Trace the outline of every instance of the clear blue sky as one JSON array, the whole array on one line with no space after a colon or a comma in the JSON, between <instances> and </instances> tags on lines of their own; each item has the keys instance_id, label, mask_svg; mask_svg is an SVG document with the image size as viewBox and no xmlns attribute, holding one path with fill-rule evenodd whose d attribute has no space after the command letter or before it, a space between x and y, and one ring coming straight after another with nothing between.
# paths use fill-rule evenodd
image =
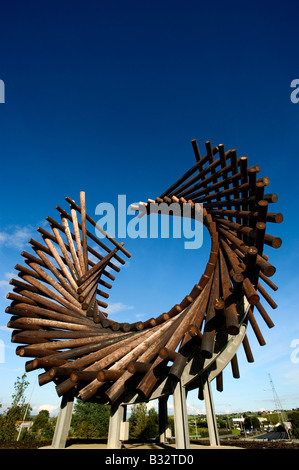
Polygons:
<instances>
[{"instance_id":1,"label":"clear blue sky","mask_svg":"<svg viewBox=\"0 0 299 470\"><path fill-rule=\"evenodd\" d=\"M129 203L156 197L195 162L190 140L196 138L203 154L205 140L237 149L238 156L247 155L250 165L259 164L262 175L270 177L270 190L280 196L274 210L284 214L284 224L271 226L271 232L283 238L282 248L265 250L278 270L273 279L280 289L272 295L279 306L275 311L263 303L276 326L270 331L260 318L259 324L267 344L261 348L253 335L249 332L255 363L247 364L242 348L238 354L241 376L239 380L233 379L230 370L224 370L224 393L215 392L214 400L217 412L267 409L275 408L268 378L270 372L283 405L287 408L299 407L299 363L291 360L291 342L299 338L297 290L298 286L298 228L297 206L299 105L291 102L291 80L298 78L298 5L294 2L246 2L154 1L150 2L54 1L12 1L1 6L0 59L0 78L5 82L5 103L0 105L1 197L0 226L0 338L5 346L4 362L0 363L0 404L9 404L16 376L23 374L25 361L15 355L15 345L10 343L11 331L6 328L9 317L4 311L9 302L5 299L15 264L22 262L21 251L30 249L27 240L40 237L36 231L48 215L57 217L56 205L66 206L64 199L66 195L78 201L81 189L86 192L88 213L93 217L96 205L102 202L116 203L118 194L125 194ZM207 260L210 241L205 233L203 248L195 252L183 249L182 240L123 240L132 257L119 274L111 293L111 318L124 321L132 321L158 315L183 298L200 278ZM47 404L55 411L60 402L53 384L42 387L35 386L32 399L34 409ZM189 412L204 409L194 394L188 398ZM28 396L37 374L29 373Z\"/></svg>"}]
</instances>

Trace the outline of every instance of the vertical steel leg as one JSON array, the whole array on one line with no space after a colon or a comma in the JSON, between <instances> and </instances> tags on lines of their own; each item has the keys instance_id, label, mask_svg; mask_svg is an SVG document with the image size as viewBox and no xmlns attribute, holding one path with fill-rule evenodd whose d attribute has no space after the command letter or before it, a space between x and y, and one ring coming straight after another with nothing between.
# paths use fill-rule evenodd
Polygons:
<instances>
[{"instance_id":1,"label":"vertical steel leg","mask_svg":"<svg viewBox=\"0 0 299 470\"><path fill-rule=\"evenodd\" d=\"M218 431L215 411L210 383L206 374L203 378L203 392L206 410L208 429L210 441L210 446L220 446L220 441Z\"/></svg>"},{"instance_id":2,"label":"vertical steel leg","mask_svg":"<svg viewBox=\"0 0 299 470\"><path fill-rule=\"evenodd\" d=\"M65 448L66 442L67 439L71 421L73 408L74 397L73 393L69 392L68 394L63 395L62 399L59 413L56 425L51 447L55 449L61 449Z\"/></svg>"},{"instance_id":3,"label":"vertical steel leg","mask_svg":"<svg viewBox=\"0 0 299 470\"><path fill-rule=\"evenodd\" d=\"M158 402L159 422L159 442L162 443L166 442L166 431L168 424L168 418L167 407L168 395L163 396L159 397Z\"/></svg>"},{"instance_id":4,"label":"vertical steel leg","mask_svg":"<svg viewBox=\"0 0 299 470\"><path fill-rule=\"evenodd\" d=\"M125 410L124 406L119 404L111 405L111 410L109 426L107 446L107 449L120 449L122 445L120 438L120 433L121 423L123 422Z\"/></svg>"},{"instance_id":5,"label":"vertical steel leg","mask_svg":"<svg viewBox=\"0 0 299 470\"><path fill-rule=\"evenodd\" d=\"M189 431L188 424L187 412L186 401L186 395L185 388L181 384L180 380L176 385L173 393L174 411L175 435L177 449L189 449L190 447Z\"/></svg>"}]
</instances>

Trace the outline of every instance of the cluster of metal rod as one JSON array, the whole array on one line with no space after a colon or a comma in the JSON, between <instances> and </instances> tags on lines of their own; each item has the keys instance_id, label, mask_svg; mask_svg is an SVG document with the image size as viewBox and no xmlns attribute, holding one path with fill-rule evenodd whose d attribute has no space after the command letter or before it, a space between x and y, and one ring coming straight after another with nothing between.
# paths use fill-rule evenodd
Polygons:
<instances>
[{"instance_id":1,"label":"cluster of metal rod","mask_svg":"<svg viewBox=\"0 0 299 470\"><path fill-rule=\"evenodd\" d=\"M17 355L30 358L25 367L27 372L37 369L45 370L39 375L40 386L54 380L59 397L71 390L84 401L98 399L113 403L122 398L128 389L133 388L144 399L148 399L157 383L165 377L180 378L188 361L197 349L205 359L213 356L217 332L224 329L229 335L238 335L240 326L239 303L245 297L251 306L247 317L260 345L266 344L253 313L255 307L270 329L274 324L260 302L261 295L272 308L278 307L265 289L261 281L275 291L277 287L270 278L276 270L263 250L265 245L277 248L281 245L281 239L266 232L267 222L281 223L283 215L268 211L268 205L277 202L277 195L264 192L269 184L268 177L257 177L260 169L257 165L248 168L246 157L237 158L236 150L225 151L223 144L213 148L210 142L206 142L206 155L201 158L196 140L192 144L196 159L196 164L156 199L150 199L136 207L142 217L160 203L190 205L192 217L197 210L203 210L203 222L209 232L211 240L210 256L204 272L191 291L168 311L144 322L128 323L111 321L105 312L109 295L105 290L109 290L115 278L111 271L118 272L125 261L122 256L131 257L130 253L106 232L86 213L84 192L80 192L80 206L67 197L70 213L57 206L62 222L46 217L52 232L38 227L44 243L29 239L35 254L22 252L28 267L17 265L19 279L12 279L13 291L6 296L13 302L5 311L13 316L7 325L13 329L12 342L21 344L16 351ZM253 358L247 335L244 336L243 345L247 360L252 363ZM87 227L88 222L105 236L105 243L94 235ZM231 362L234 377L240 376L236 354ZM217 390L223 390L222 371L217 378Z\"/></svg>"}]
</instances>

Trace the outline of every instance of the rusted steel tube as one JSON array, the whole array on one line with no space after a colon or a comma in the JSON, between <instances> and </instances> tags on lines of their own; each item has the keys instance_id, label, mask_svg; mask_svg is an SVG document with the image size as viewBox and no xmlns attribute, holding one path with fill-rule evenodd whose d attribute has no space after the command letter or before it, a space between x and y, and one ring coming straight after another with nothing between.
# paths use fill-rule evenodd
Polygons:
<instances>
[{"instance_id":1,"label":"rusted steel tube","mask_svg":"<svg viewBox=\"0 0 299 470\"><path fill-rule=\"evenodd\" d=\"M208 161L208 155L206 155L190 169L173 184L162 194L160 196L161 200L165 196L174 194L174 190L177 188L189 178L198 170L199 166L203 164ZM215 154L218 152L218 148L214 146L213 150L213 154Z\"/></svg>"},{"instance_id":2,"label":"rusted steel tube","mask_svg":"<svg viewBox=\"0 0 299 470\"><path fill-rule=\"evenodd\" d=\"M252 228L255 224L254 222L260 221L265 222L281 223L283 221L283 217L281 213L267 213L266 217L261 212L259 216L258 211L240 210L234 209L228 210L230 209L212 209L208 212L214 216L228 217L230 221L232 217L240 218L245 219L252 222L254 225L251 225ZM263 200L258 203L258 207L262 207L264 210L264 207L268 206L268 202ZM258 219L265 219L266 220L260 220Z\"/></svg>"},{"instance_id":3,"label":"rusted steel tube","mask_svg":"<svg viewBox=\"0 0 299 470\"><path fill-rule=\"evenodd\" d=\"M258 202L262 200L264 196L264 192L265 184L262 182L256 182L255 191L255 205L258 205Z\"/></svg>"},{"instance_id":4,"label":"rusted steel tube","mask_svg":"<svg viewBox=\"0 0 299 470\"><path fill-rule=\"evenodd\" d=\"M259 229L261 227L265 228L265 224L261 222L257 222L256 229L251 228L243 226L240 224L228 221L229 220L218 218L220 219L215 219L219 225L220 224L225 225L231 229L243 234L251 237L255 239L260 236ZM274 248L279 248L281 245L281 240L280 238L263 232L263 237L262 241L266 244ZM257 242L258 244L258 239Z\"/></svg>"},{"instance_id":5,"label":"rusted steel tube","mask_svg":"<svg viewBox=\"0 0 299 470\"><path fill-rule=\"evenodd\" d=\"M246 274L250 280L253 284L256 284L255 279L256 279L257 269L257 263L256 265L258 250L255 246L250 246L247 251L246 256Z\"/></svg>"},{"instance_id":6,"label":"rusted steel tube","mask_svg":"<svg viewBox=\"0 0 299 470\"><path fill-rule=\"evenodd\" d=\"M220 278L219 263L217 259L216 267L213 278L213 282L211 287L210 296L206 313L206 317L204 330L200 349L202 356L208 358L212 357L215 343L215 338L217 326L217 317L215 313L215 305L217 300L220 296Z\"/></svg>"},{"instance_id":7,"label":"rusted steel tube","mask_svg":"<svg viewBox=\"0 0 299 470\"><path fill-rule=\"evenodd\" d=\"M243 292L243 286L244 278L243 274L237 273L235 273L232 277L233 289L233 293L236 298L240 298Z\"/></svg>"},{"instance_id":8,"label":"rusted steel tube","mask_svg":"<svg viewBox=\"0 0 299 470\"><path fill-rule=\"evenodd\" d=\"M253 354L252 353L248 339L247 334L246 334L243 339L242 343L247 360L250 363L254 362Z\"/></svg>"},{"instance_id":9,"label":"rusted steel tube","mask_svg":"<svg viewBox=\"0 0 299 470\"><path fill-rule=\"evenodd\" d=\"M224 237L231 241L234 246L236 247L245 254L246 254L247 250L248 250L248 246L246 245L240 240L235 236L229 232L219 227L218 229L221 235L223 234L223 238L221 238L221 243L226 243L227 247L229 245L225 242ZM276 271L276 268L269 263L265 258L258 254L256 262L259 268L267 277L270 277L274 275ZM236 253L234 253L232 249L232 258L236 258Z\"/></svg>"},{"instance_id":10,"label":"rusted steel tube","mask_svg":"<svg viewBox=\"0 0 299 470\"><path fill-rule=\"evenodd\" d=\"M258 292L259 291L264 298L272 308L272 309L276 309L277 308L277 304L275 302L263 287L259 282L257 285Z\"/></svg>"},{"instance_id":11,"label":"rusted steel tube","mask_svg":"<svg viewBox=\"0 0 299 470\"><path fill-rule=\"evenodd\" d=\"M228 245L225 241L221 239L221 243L228 261L231 265L235 273L243 274L242 273L242 269L239 262L236 258L236 256L234 252ZM244 278L243 285L244 292L246 296L248 301L251 305L255 305L259 300L259 296L254 287L248 278Z\"/></svg>"},{"instance_id":12,"label":"rusted steel tube","mask_svg":"<svg viewBox=\"0 0 299 470\"><path fill-rule=\"evenodd\" d=\"M239 368L238 366L237 355L235 354L232 359L231 362L232 371L234 379L235 378L240 378Z\"/></svg>"},{"instance_id":13,"label":"rusted steel tube","mask_svg":"<svg viewBox=\"0 0 299 470\"><path fill-rule=\"evenodd\" d=\"M180 379L186 365L188 358L181 354L178 354L173 363L169 371L169 375L179 380Z\"/></svg>"},{"instance_id":14,"label":"rusted steel tube","mask_svg":"<svg viewBox=\"0 0 299 470\"><path fill-rule=\"evenodd\" d=\"M239 323L237 310L234 297L231 292L231 284L228 270L222 250L219 251L220 271L222 289L222 293L224 301L225 306L224 313L225 315L226 329L229 334L234 335L238 334L239 330ZM233 278L235 280L237 275L242 277L241 281L243 287L243 276L239 274L235 274ZM239 292L233 294L240 294ZM238 287L241 285L238 283Z\"/></svg>"},{"instance_id":15,"label":"rusted steel tube","mask_svg":"<svg viewBox=\"0 0 299 470\"><path fill-rule=\"evenodd\" d=\"M189 326L194 325L198 327L199 331L202 325L204 318L205 313L207 308L210 295L213 278L212 275L208 283L205 287L201 294L196 299L194 303L190 309L190 313L188 321L190 322L187 328L187 331L192 338L194 338L190 332ZM180 348L180 350L184 348L190 339L187 334L182 341Z\"/></svg>"},{"instance_id":16,"label":"rusted steel tube","mask_svg":"<svg viewBox=\"0 0 299 470\"><path fill-rule=\"evenodd\" d=\"M259 302L260 298L256 290L253 285L249 279L250 278L244 278L243 285L244 292L250 305L255 305Z\"/></svg>"},{"instance_id":17,"label":"rusted steel tube","mask_svg":"<svg viewBox=\"0 0 299 470\"><path fill-rule=\"evenodd\" d=\"M209 187L216 189L223 186L228 188L229 182L227 177L227 173L231 170L231 164L229 164L217 171L213 171L222 163L220 158L201 170L199 174L191 179L181 187L176 190L173 194L177 195L179 198L184 197L184 198L189 197L194 199L195 195L199 195L203 194L207 191L210 191ZM231 150L225 153L226 157L230 158L232 154ZM204 177L210 170L213 173L208 177ZM200 183L194 184L191 188L190 185L201 179ZM217 182L217 178L220 178L222 175L223 179ZM208 188L207 185L212 182L212 183ZM237 179L239 176L235 176L236 177L232 179Z\"/></svg>"},{"instance_id":18,"label":"rusted steel tube","mask_svg":"<svg viewBox=\"0 0 299 470\"><path fill-rule=\"evenodd\" d=\"M258 250L258 254L262 256L264 244L265 240L265 236L266 224L262 222L257 222L255 232L255 244Z\"/></svg>"},{"instance_id":19,"label":"rusted steel tube","mask_svg":"<svg viewBox=\"0 0 299 470\"><path fill-rule=\"evenodd\" d=\"M245 190L249 188L249 183L245 183L239 186L238 185L238 179L236 174L235 178L232 178L233 186L234 184L233 188L229 188L222 191L221 192L221 196L223 197L232 195L236 198ZM194 203L208 203L214 199L217 199L217 193L212 193L202 197L199 197L199 193L195 193L191 195ZM247 203L246 202L246 198L242 198L242 200L241 204ZM225 201L218 201L219 204L223 204L221 203Z\"/></svg>"},{"instance_id":20,"label":"rusted steel tube","mask_svg":"<svg viewBox=\"0 0 299 470\"><path fill-rule=\"evenodd\" d=\"M268 203L267 201L261 200L260 200L257 205L258 207L258 211L257 222L262 222L266 223L267 219Z\"/></svg>"},{"instance_id":21,"label":"rusted steel tube","mask_svg":"<svg viewBox=\"0 0 299 470\"><path fill-rule=\"evenodd\" d=\"M259 301L256 305L257 310L258 310L268 327L270 328L274 327L274 324L269 316Z\"/></svg>"},{"instance_id":22,"label":"rusted steel tube","mask_svg":"<svg viewBox=\"0 0 299 470\"><path fill-rule=\"evenodd\" d=\"M238 198L238 197L233 199L222 201L213 201L215 202L204 203L204 208L206 209L210 209L214 207L224 207L241 206L244 204L253 204L254 208L255 200L254 196L250 196L252 197L244 198ZM278 201L278 197L276 193L272 193L268 194L264 194L264 198L262 198L270 203L275 203ZM193 203L199 202L201 201L194 199ZM244 187L239 190L245 189L245 185Z\"/></svg>"},{"instance_id":23,"label":"rusted steel tube","mask_svg":"<svg viewBox=\"0 0 299 470\"><path fill-rule=\"evenodd\" d=\"M201 181L204 181L205 179L205 175L202 174L203 166L202 158L201 157L196 139L193 139L191 142L196 160L198 163L198 172L200 173L199 177ZM181 191L185 189L183 188L188 187L188 182L186 186L186 183L181 189ZM197 179L194 180L195 177L191 178L191 183L197 181ZM190 186L190 181L189 184Z\"/></svg>"},{"instance_id":24,"label":"rusted steel tube","mask_svg":"<svg viewBox=\"0 0 299 470\"><path fill-rule=\"evenodd\" d=\"M248 318L252 328L258 341L261 347L262 346L266 344L266 343L254 316L253 313L252 309L249 309L248 314Z\"/></svg>"},{"instance_id":25,"label":"rusted steel tube","mask_svg":"<svg viewBox=\"0 0 299 470\"><path fill-rule=\"evenodd\" d=\"M241 179L241 173L237 173L230 177L226 177L226 178L211 184L210 186L205 186L207 185L207 181L215 179L215 173L213 179L212 175L204 181L206 183L201 182L194 186L195 187L190 188L184 192L179 194L180 197L189 197L193 199L210 194L213 191L218 191L221 187L225 187L225 190L229 189L229 184L230 184ZM227 171L232 167L229 165L224 169ZM224 172L224 170L219 170L219 172ZM217 194L215 194L215 198L217 198Z\"/></svg>"},{"instance_id":26,"label":"rusted steel tube","mask_svg":"<svg viewBox=\"0 0 299 470\"><path fill-rule=\"evenodd\" d=\"M217 391L222 392L223 390L223 375L222 370L216 377L216 387Z\"/></svg>"}]
</instances>

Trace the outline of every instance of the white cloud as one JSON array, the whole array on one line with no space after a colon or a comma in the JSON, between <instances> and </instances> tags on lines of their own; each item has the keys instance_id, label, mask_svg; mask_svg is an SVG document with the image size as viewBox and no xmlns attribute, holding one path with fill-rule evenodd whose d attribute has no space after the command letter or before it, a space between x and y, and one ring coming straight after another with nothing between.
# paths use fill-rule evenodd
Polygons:
<instances>
[{"instance_id":1,"label":"white cloud","mask_svg":"<svg viewBox=\"0 0 299 470\"><path fill-rule=\"evenodd\" d=\"M6 298L7 293L10 291L11 287L9 281L11 278L15 277L14 273L9 272L5 272L4 275L5 279L1 280L0 281L1 296L3 296L3 298Z\"/></svg>"},{"instance_id":2,"label":"white cloud","mask_svg":"<svg viewBox=\"0 0 299 470\"><path fill-rule=\"evenodd\" d=\"M57 405L47 404L44 404L35 406L32 407L35 412L38 413L43 410L48 410L50 414L54 413L54 412L58 411L58 407Z\"/></svg>"},{"instance_id":3,"label":"white cloud","mask_svg":"<svg viewBox=\"0 0 299 470\"><path fill-rule=\"evenodd\" d=\"M105 311L109 314L115 314L123 311L135 309L133 308L135 307L124 304L121 302L117 302L115 303L111 303L107 308Z\"/></svg>"},{"instance_id":4,"label":"white cloud","mask_svg":"<svg viewBox=\"0 0 299 470\"><path fill-rule=\"evenodd\" d=\"M10 280L11 278L15 277L15 273L11 272L5 272L4 277L5 275L5 278Z\"/></svg>"},{"instance_id":5,"label":"white cloud","mask_svg":"<svg viewBox=\"0 0 299 470\"><path fill-rule=\"evenodd\" d=\"M0 246L8 247L17 249L21 250L27 245L28 241L32 236L35 231L34 227L30 225L23 226L17 225L11 225L4 228L6 229L0 232Z\"/></svg>"},{"instance_id":6,"label":"white cloud","mask_svg":"<svg viewBox=\"0 0 299 470\"><path fill-rule=\"evenodd\" d=\"M188 403L187 404L187 413L192 415L201 414L205 413L205 409L202 405L202 407L198 406L194 406Z\"/></svg>"},{"instance_id":7,"label":"white cloud","mask_svg":"<svg viewBox=\"0 0 299 470\"><path fill-rule=\"evenodd\" d=\"M11 332L11 329L4 325L0 325L0 330L2 331L6 331Z\"/></svg>"}]
</instances>

